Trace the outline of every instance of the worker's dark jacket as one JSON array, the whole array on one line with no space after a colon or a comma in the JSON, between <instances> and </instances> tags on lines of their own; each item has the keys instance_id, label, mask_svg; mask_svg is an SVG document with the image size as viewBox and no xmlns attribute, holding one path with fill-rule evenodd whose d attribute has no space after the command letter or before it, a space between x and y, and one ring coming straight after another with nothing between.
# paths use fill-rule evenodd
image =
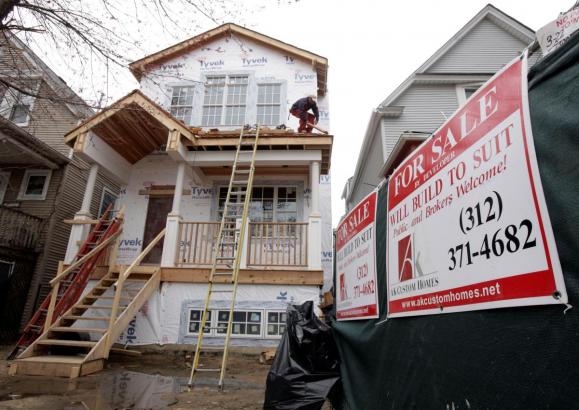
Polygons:
<instances>
[{"instance_id":1,"label":"worker's dark jacket","mask_svg":"<svg viewBox=\"0 0 579 410\"><path fill-rule=\"evenodd\" d=\"M292 105L290 112L292 112L295 110L300 110L299 118L307 122L307 112L311 109L316 119L316 123L319 119L319 113L318 108L316 102L312 100L310 104L310 98L306 97L298 100Z\"/></svg>"}]
</instances>

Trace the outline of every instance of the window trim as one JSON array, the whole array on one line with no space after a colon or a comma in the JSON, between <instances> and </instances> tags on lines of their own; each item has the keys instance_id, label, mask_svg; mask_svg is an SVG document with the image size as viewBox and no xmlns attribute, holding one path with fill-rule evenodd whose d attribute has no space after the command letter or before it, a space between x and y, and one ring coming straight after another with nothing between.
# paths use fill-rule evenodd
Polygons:
<instances>
[{"instance_id":1,"label":"window trim","mask_svg":"<svg viewBox=\"0 0 579 410\"><path fill-rule=\"evenodd\" d=\"M273 104L261 104L258 102L259 94L259 86L275 85L279 85L280 89L279 110L279 123L275 124L259 124L262 125L273 126L277 126L284 123L282 114L283 112L282 108L285 97L284 90L285 92L285 81L281 80L278 81L273 80L269 81L256 81L255 110L255 121L252 121L257 123L258 111L258 107L260 106L275 105Z\"/></svg>"},{"instance_id":2,"label":"window trim","mask_svg":"<svg viewBox=\"0 0 579 410\"><path fill-rule=\"evenodd\" d=\"M49 188L52 174L52 170L40 169L30 169L26 170L22 179L19 193L17 199L20 200L45 200L47 195L48 189ZM26 194L26 188L27 190L29 180L31 176L44 176L46 177L43 188L42 194L36 195Z\"/></svg>"},{"instance_id":3,"label":"window trim","mask_svg":"<svg viewBox=\"0 0 579 410\"><path fill-rule=\"evenodd\" d=\"M98 214L98 218L99 218L103 215L100 213L105 211L102 208L103 203L105 195L105 193L107 193L114 197L115 197L113 209L116 207L116 204L119 198L119 195L117 194L109 188L104 186L101 194L101 198L99 202Z\"/></svg>"},{"instance_id":4,"label":"window trim","mask_svg":"<svg viewBox=\"0 0 579 410\"><path fill-rule=\"evenodd\" d=\"M482 81L480 82L474 82L470 83L458 84L455 87L459 108L465 105L466 101L467 101L466 94L466 89L469 89L476 88L475 94L484 84L486 83Z\"/></svg>"},{"instance_id":5,"label":"window trim","mask_svg":"<svg viewBox=\"0 0 579 410\"><path fill-rule=\"evenodd\" d=\"M181 108L185 108L190 107L191 109L190 122L186 123L182 120L172 114L170 114L187 125L190 126L194 124L195 114L196 99L196 95L198 91L197 84L185 83L175 83L170 85L169 84L170 91L168 108L168 112L171 113L173 107ZM179 88L183 88L185 87L192 88L192 98L190 106L183 105L179 105L175 106L172 103L174 95L175 89Z\"/></svg>"},{"instance_id":6,"label":"window trim","mask_svg":"<svg viewBox=\"0 0 579 410\"><path fill-rule=\"evenodd\" d=\"M256 113L257 89L254 72L252 71L235 70L233 71L224 72L218 71L216 72L204 73L202 78L203 92L201 92L198 116L200 127L205 128L218 128L222 129L237 128L241 125L250 124L255 121ZM227 82L230 77L243 76L247 76L247 91L245 105L245 119L243 124L224 125L224 121L226 113L227 101L227 93L224 91L222 105L221 103L222 110L219 124L211 125L203 125L203 112L205 105L204 99L205 95L205 89L208 78L225 76L225 90L227 90ZM215 105L208 105L214 107Z\"/></svg>"},{"instance_id":7,"label":"window trim","mask_svg":"<svg viewBox=\"0 0 579 410\"><path fill-rule=\"evenodd\" d=\"M264 327L263 323L264 319L264 309L255 309L247 308L245 309L235 309L233 313L240 312L250 313L255 313L260 312L261 316L259 324L260 326L260 335L240 334L234 334L232 328L231 337L243 339L264 339ZM216 313L215 318L214 327L218 327L219 321L219 312L225 312L229 313L229 308L226 309L216 309L217 315ZM217 330L215 330L215 337L225 337L225 333L221 334L217 333ZM257 322L249 322L246 320L245 324L248 325L248 323L253 323L257 324ZM236 322L232 322L232 326L233 324Z\"/></svg>"},{"instance_id":8,"label":"window trim","mask_svg":"<svg viewBox=\"0 0 579 410\"><path fill-rule=\"evenodd\" d=\"M6 179L6 184L2 190L1 185L0 186L0 205L4 203L5 194L6 194L10 180L11 173L8 171L0 171L0 179Z\"/></svg>"},{"instance_id":9,"label":"window trim","mask_svg":"<svg viewBox=\"0 0 579 410\"><path fill-rule=\"evenodd\" d=\"M7 100L7 96L12 92L14 93L8 98L12 99L10 104L6 113L1 115L8 120L12 122L16 125L23 127L27 127L29 125L32 111L33 111L37 96L33 95L28 95L21 92L9 86L8 86L1 98L0 103L0 107L8 103ZM22 99L22 98L29 98L30 102L29 106L27 110L26 120L22 122L14 122L11 118L14 108L18 104L14 104ZM34 87L30 87L31 92L38 95L42 83L42 79L32 78L32 80L38 79Z\"/></svg>"},{"instance_id":10,"label":"window trim","mask_svg":"<svg viewBox=\"0 0 579 410\"><path fill-rule=\"evenodd\" d=\"M287 310L277 310L271 309L273 310L266 310L265 324L264 329L264 338L267 339L281 339L282 335L269 335L267 331L267 328L269 324L268 315L268 313L278 313L278 314L282 313L286 313L287 316ZM277 326L281 323L277 322L276 324ZM287 329L287 320L285 324L286 326Z\"/></svg>"},{"instance_id":11,"label":"window trim","mask_svg":"<svg viewBox=\"0 0 579 410\"><path fill-rule=\"evenodd\" d=\"M254 309L250 308L245 308L241 309L235 309L234 312L259 312L261 315L261 319L259 323L260 327L260 335L237 334L231 333L231 338L248 339L266 339L264 331L265 331L264 322L267 313L267 309L257 308ZM213 309L210 309L211 313L211 321L205 325L211 327L211 329L208 333L204 333L202 337L224 338L225 334L217 333L219 312L229 312L229 308L217 308ZM203 312L203 307L189 307L188 311L186 327L187 336L199 337L199 333L193 333L189 331L190 327L190 319L191 311L198 311ZM257 323L258 322L246 322L244 323Z\"/></svg>"},{"instance_id":12,"label":"window trim","mask_svg":"<svg viewBox=\"0 0 579 410\"><path fill-rule=\"evenodd\" d=\"M278 212L277 207L279 198L278 193L278 188L292 188L296 190L296 222L302 222L303 216L302 218L304 204L302 196L300 194L300 183L295 181L288 181L288 184L261 183L257 182L253 186L252 188L274 188L273 205L273 214L272 221L265 221L267 222L278 223L278 222L282 223L286 221L277 221ZM215 191L216 193L214 206L211 208L215 210L213 216L213 222L221 220L219 216L220 212L219 206L220 192L222 188L228 189L228 185L225 181L221 181L215 185ZM250 215L248 215L249 220L251 221Z\"/></svg>"}]
</instances>

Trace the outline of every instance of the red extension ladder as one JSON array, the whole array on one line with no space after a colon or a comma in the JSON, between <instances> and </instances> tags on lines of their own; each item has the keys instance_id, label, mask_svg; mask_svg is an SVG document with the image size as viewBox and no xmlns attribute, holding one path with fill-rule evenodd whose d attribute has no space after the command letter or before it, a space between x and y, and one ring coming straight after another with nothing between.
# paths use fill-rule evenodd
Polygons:
<instances>
[{"instance_id":1,"label":"red extension ladder","mask_svg":"<svg viewBox=\"0 0 579 410\"><path fill-rule=\"evenodd\" d=\"M106 251L108 247L105 247L78 266L69 273L61 280L53 315L52 322L53 322L74 305L81 295L87 283L91 273L94 269L99 259ZM110 205L98 221L80 248L74 260L77 261L111 236L117 232L122 222L113 216L112 205ZM45 328L45 323L52 293L46 297L41 305L25 328L14 349L8 357L9 360L13 359L23 351L43 333Z\"/></svg>"}]
</instances>

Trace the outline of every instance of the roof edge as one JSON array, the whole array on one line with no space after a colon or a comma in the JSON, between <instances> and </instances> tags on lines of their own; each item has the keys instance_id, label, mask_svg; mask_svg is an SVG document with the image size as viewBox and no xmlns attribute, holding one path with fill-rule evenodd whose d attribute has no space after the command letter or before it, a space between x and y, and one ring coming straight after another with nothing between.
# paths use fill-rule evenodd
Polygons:
<instances>
[{"instance_id":1,"label":"roof edge","mask_svg":"<svg viewBox=\"0 0 579 410\"><path fill-rule=\"evenodd\" d=\"M360 176L360 170L362 166L362 157L366 155L367 152L370 147L372 139L375 135L377 129L381 122L382 116L383 118L383 113L376 109L374 109L371 114L370 120L367 127L362 144L358 157L355 170L353 175L349 178L348 177L348 184L351 178L351 187L356 186ZM348 201L351 199L352 193L353 190L348 190L345 200Z\"/></svg>"},{"instance_id":2,"label":"roof edge","mask_svg":"<svg viewBox=\"0 0 579 410\"><path fill-rule=\"evenodd\" d=\"M176 54L180 52L216 38L229 32L233 32L263 43L282 49L302 58L315 63L327 66L328 62L327 58L266 35L246 28L233 23L227 23L202 33L144 57L129 64L129 69L134 76L139 80L141 75L148 65L154 65L170 59Z\"/></svg>"}]
</instances>

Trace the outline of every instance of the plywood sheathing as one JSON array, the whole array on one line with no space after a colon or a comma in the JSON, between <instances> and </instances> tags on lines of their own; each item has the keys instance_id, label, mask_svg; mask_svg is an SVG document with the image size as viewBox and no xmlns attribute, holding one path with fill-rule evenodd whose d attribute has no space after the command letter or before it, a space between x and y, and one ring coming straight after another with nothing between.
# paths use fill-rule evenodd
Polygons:
<instances>
[{"instance_id":1,"label":"plywood sheathing","mask_svg":"<svg viewBox=\"0 0 579 410\"><path fill-rule=\"evenodd\" d=\"M311 63L317 74L318 82L318 94L322 96L326 95L328 62L326 58L273 38L237 25L232 23L227 23L174 45L129 64L129 69L139 81L146 72L167 61L178 57L190 51L198 48L208 43L225 36L243 38L247 38L264 45L283 52L301 60Z\"/></svg>"}]
</instances>

